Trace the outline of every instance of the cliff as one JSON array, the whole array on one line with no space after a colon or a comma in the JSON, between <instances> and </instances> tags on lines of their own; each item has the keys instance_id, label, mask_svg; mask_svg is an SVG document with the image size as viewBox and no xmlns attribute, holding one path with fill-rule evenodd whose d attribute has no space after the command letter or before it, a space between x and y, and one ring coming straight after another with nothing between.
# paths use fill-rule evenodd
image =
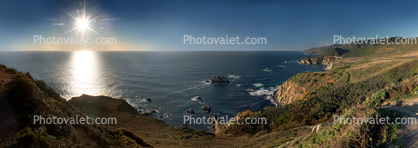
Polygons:
<instances>
[{"instance_id":1,"label":"cliff","mask_svg":"<svg viewBox=\"0 0 418 148\"><path fill-rule=\"evenodd\" d=\"M307 90L303 87L301 87L297 84L289 80L282 84L276 92L274 96L274 100L277 104L281 105L285 105L301 99L307 94Z\"/></svg>"},{"instance_id":2,"label":"cliff","mask_svg":"<svg viewBox=\"0 0 418 148\"><path fill-rule=\"evenodd\" d=\"M299 62L302 64L320 64L327 65L331 63L331 62L335 60L335 57L329 56L321 56L319 57L306 57Z\"/></svg>"},{"instance_id":3,"label":"cliff","mask_svg":"<svg viewBox=\"0 0 418 148\"><path fill-rule=\"evenodd\" d=\"M275 103L279 105L286 105L291 103L302 99L310 92L317 92L321 88L331 86L337 86L345 84L348 80L348 75L345 73L332 72L326 71L322 71L324 72L320 72L300 73L295 75L283 83L275 93L274 98ZM332 62L329 62L328 68L332 68Z\"/></svg>"}]
</instances>

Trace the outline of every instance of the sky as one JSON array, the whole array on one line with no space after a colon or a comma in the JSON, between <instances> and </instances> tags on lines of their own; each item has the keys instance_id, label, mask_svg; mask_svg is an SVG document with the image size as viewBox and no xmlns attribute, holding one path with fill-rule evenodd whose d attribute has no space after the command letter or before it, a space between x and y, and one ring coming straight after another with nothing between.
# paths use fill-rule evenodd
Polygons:
<instances>
[{"instance_id":1,"label":"sky","mask_svg":"<svg viewBox=\"0 0 418 148\"><path fill-rule=\"evenodd\" d=\"M333 44L334 35L341 35L345 37L376 37L396 36L403 37L418 37L417 1L409 0L392 1L376 0L311 0L307 1L299 0L282 1L278 0L187 0L80 0L1 0L0 5L0 51L74 51L78 50L155 51L299 51ZM196 38L204 36L211 39L239 36L242 43L246 37L266 38L267 44L209 44L184 44L184 35L190 35ZM117 39L117 44L76 44L42 44L35 40L35 36L47 38L64 38L89 37L94 39L98 37ZM76 19L83 20L83 11L88 17L88 28L82 28ZM66 33L74 28L70 33Z\"/></svg>"}]
</instances>

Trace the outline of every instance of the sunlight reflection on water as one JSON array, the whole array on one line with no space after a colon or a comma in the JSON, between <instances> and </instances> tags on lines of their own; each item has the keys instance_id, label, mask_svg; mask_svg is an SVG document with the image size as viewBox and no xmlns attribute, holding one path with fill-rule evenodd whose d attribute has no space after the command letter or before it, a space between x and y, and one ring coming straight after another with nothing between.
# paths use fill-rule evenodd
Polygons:
<instances>
[{"instance_id":1,"label":"sunlight reflection on water","mask_svg":"<svg viewBox=\"0 0 418 148\"><path fill-rule=\"evenodd\" d=\"M70 87L66 90L70 90L70 96L79 96L83 94L94 95L103 95L103 88L101 88L103 82L100 78L100 66L97 59L96 53L91 51L76 51L71 53L70 67L69 72L70 70L70 80L68 81L69 85L66 86Z\"/></svg>"}]
</instances>

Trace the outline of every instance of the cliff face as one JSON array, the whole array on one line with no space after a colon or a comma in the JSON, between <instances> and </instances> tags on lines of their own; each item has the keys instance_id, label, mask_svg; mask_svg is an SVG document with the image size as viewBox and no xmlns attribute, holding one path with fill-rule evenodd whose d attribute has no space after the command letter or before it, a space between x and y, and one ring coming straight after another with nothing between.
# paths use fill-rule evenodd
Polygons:
<instances>
[{"instance_id":1,"label":"cliff face","mask_svg":"<svg viewBox=\"0 0 418 148\"><path fill-rule=\"evenodd\" d=\"M277 104L281 105L285 105L301 99L308 93L306 89L303 87L301 87L297 84L289 80L288 80L282 84L276 92L274 96L274 100Z\"/></svg>"},{"instance_id":2,"label":"cliff face","mask_svg":"<svg viewBox=\"0 0 418 148\"><path fill-rule=\"evenodd\" d=\"M335 58L333 57L326 56L324 57L307 57L301 60L300 63L303 64L320 64L327 65L331 63L331 62L335 60Z\"/></svg>"}]
</instances>

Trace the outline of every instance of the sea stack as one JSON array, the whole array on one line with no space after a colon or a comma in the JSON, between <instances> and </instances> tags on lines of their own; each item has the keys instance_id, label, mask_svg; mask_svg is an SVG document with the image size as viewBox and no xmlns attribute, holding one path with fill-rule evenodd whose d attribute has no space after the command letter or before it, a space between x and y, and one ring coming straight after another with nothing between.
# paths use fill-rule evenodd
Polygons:
<instances>
[{"instance_id":1,"label":"sea stack","mask_svg":"<svg viewBox=\"0 0 418 148\"><path fill-rule=\"evenodd\" d=\"M190 114L194 115L195 113L192 108L191 110L187 110L186 113L190 113Z\"/></svg>"},{"instance_id":2,"label":"sea stack","mask_svg":"<svg viewBox=\"0 0 418 148\"><path fill-rule=\"evenodd\" d=\"M210 108L209 104L207 104L201 108L203 109L201 110L208 112L212 111L211 110L211 106Z\"/></svg>"},{"instance_id":3,"label":"sea stack","mask_svg":"<svg viewBox=\"0 0 418 148\"><path fill-rule=\"evenodd\" d=\"M215 76L212 80L211 78L211 82L214 83L230 83L230 81L224 76Z\"/></svg>"}]
</instances>

